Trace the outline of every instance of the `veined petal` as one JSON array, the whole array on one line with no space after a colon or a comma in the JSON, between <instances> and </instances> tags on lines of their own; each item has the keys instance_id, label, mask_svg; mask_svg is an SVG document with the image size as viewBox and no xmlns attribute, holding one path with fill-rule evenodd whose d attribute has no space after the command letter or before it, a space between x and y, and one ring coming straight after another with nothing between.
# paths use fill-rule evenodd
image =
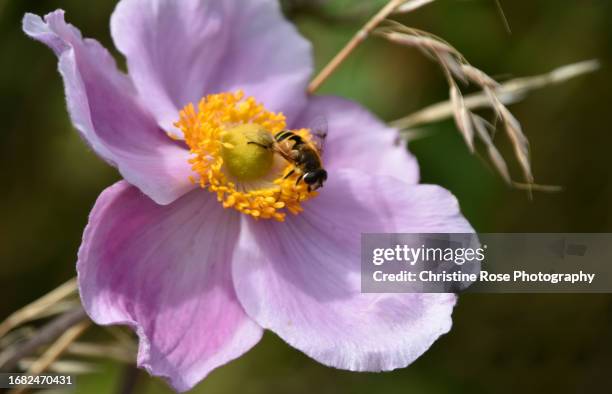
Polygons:
<instances>
[{"instance_id":1,"label":"veined petal","mask_svg":"<svg viewBox=\"0 0 612 394\"><path fill-rule=\"evenodd\" d=\"M339 97L327 96L313 96L306 109L292 126L296 128L310 127L317 118L323 117L327 120L328 133L324 146L324 163L329 172L342 169L354 169L373 174L392 176L410 184L416 184L419 180L419 169L418 164L414 156L408 152L406 145L401 139L396 129L390 128L359 104Z\"/></svg>"},{"instance_id":2,"label":"veined petal","mask_svg":"<svg viewBox=\"0 0 612 394\"><path fill-rule=\"evenodd\" d=\"M295 117L305 104L305 88L312 70L310 45L281 14L277 0L121 0L111 19L112 34L117 47L126 56L130 73L143 100L154 112L160 125L167 130L171 130L179 109L190 103L196 103L206 94L243 89L247 95L254 96L272 111L285 113L288 118Z\"/></svg>"},{"instance_id":3,"label":"veined petal","mask_svg":"<svg viewBox=\"0 0 612 394\"><path fill-rule=\"evenodd\" d=\"M451 328L451 313L456 300L454 294L361 294L360 289L360 234L371 232L474 232L468 222L461 216L456 199L447 191L436 186L412 185L399 182L395 178L375 177L352 171L340 171L330 178L318 197L307 204L302 214L287 218L285 223L251 222L249 231L242 231L238 250L233 259L233 278L238 298L248 314L263 327L273 331L290 344L325 365L356 371L380 371L405 367L426 351L439 336Z\"/></svg>"},{"instance_id":4,"label":"veined petal","mask_svg":"<svg viewBox=\"0 0 612 394\"><path fill-rule=\"evenodd\" d=\"M89 316L99 325L126 324L134 328L140 338L138 364L150 373L167 378L175 389L182 391L188 390L215 368L237 358L257 343L263 330L246 315L237 300L231 278L231 257L239 232L238 213L220 208L213 195L194 190L168 206L157 205L137 189L122 181L104 191L99 198L91 214L79 252L78 277L82 302Z\"/></svg>"},{"instance_id":5,"label":"veined petal","mask_svg":"<svg viewBox=\"0 0 612 394\"><path fill-rule=\"evenodd\" d=\"M157 202L163 204L169 203L193 188L189 178L192 173L188 162L189 152L162 132L153 119L140 105L130 80L118 70L112 56L95 40L83 39L79 30L64 21L64 12L59 10L45 16L44 20L34 14L26 14L23 21L23 30L31 37L49 46L59 58L59 70L64 80L67 104L74 125L96 153L116 167L127 181L136 186Z\"/></svg>"}]
</instances>

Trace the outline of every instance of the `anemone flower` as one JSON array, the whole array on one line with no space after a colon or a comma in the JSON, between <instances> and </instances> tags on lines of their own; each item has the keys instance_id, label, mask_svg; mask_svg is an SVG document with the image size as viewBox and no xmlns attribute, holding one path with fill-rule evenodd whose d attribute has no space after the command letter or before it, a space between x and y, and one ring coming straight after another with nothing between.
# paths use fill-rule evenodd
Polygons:
<instances>
[{"instance_id":1,"label":"anemone flower","mask_svg":"<svg viewBox=\"0 0 612 394\"><path fill-rule=\"evenodd\" d=\"M29 36L49 46L58 57L70 118L82 137L99 156L118 169L124 179L102 192L91 213L78 254L77 272L83 306L93 321L101 325L122 324L132 327L139 337L138 365L154 375L165 377L177 391L188 390L214 369L242 355L259 341L265 328L274 332L289 344L327 366L356 371L384 371L408 366L450 328L454 294L361 294L360 289L360 234L372 232L467 232L473 230L460 213L455 197L440 187L418 184L418 166L403 144L397 143L398 134L357 104L340 98L308 96L305 91L312 69L311 46L282 15L276 0L121 0L111 19L112 40L127 59L129 76L118 70L112 56L95 40L82 38L80 31L65 21L61 9L43 17L27 14L22 27ZM314 147L308 124L321 115L327 119L329 133L322 161L329 178L322 188L310 192L297 164L254 142L270 141L276 133L288 129L304 143Z\"/></svg>"}]
</instances>

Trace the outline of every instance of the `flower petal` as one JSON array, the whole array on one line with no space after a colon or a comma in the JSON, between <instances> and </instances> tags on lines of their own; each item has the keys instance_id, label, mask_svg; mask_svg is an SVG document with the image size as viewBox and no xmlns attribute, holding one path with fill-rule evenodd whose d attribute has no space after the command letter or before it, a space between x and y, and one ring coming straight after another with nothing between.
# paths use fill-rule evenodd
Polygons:
<instances>
[{"instance_id":1,"label":"flower petal","mask_svg":"<svg viewBox=\"0 0 612 394\"><path fill-rule=\"evenodd\" d=\"M191 388L213 369L240 356L258 342L263 330L247 316L238 302L232 285L230 260L239 232L238 214L221 208L212 194L198 190L191 192L169 205L159 206L135 188L122 181L104 191L99 198L91 214L79 253L78 270L80 291L83 304L90 317L98 324L127 324L135 329L140 339L138 365L145 368L149 373L167 378L175 389L183 391Z\"/></svg>"},{"instance_id":2,"label":"flower petal","mask_svg":"<svg viewBox=\"0 0 612 394\"><path fill-rule=\"evenodd\" d=\"M364 294L360 292L360 234L372 232L474 232L468 222L461 216L456 199L443 188L423 185L411 186L391 178L376 177L352 171L340 171L322 190L318 197L308 202L302 214L288 218L285 223L259 222L251 223L250 231L242 231L238 251L234 256L233 275L238 298L248 314L263 327L273 331L290 344L325 365L357 371L379 371L405 367L426 351L439 336L451 328L451 313L456 300L454 294Z\"/></svg>"},{"instance_id":3,"label":"flower petal","mask_svg":"<svg viewBox=\"0 0 612 394\"><path fill-rule=\"evenodd\" d=\"M356 103L342 98L330 96L316 96L311 98L306 109L292 126L293 128L312 127L319 117L326 119L329 134L324 142L324 162L327 170L332 172L338 169L354 169L375 174L392 176L410 184L416 184L419 180L419 169L418 164L414 156L408 152L406 145L400 138L396 129L389 128L366 109Z\"/></svg>"},{"instance_id":4,"label":"flower petal","mask_svg":"<svg viewBox=\"0 0 612 394\"><path fill-rule=\"evenodd\" d=\"M253 95L270 110L284 112L287 117L296 116L305 103L305 88L312 69L310 45L281 14L277 0L121 0L111 19L112 34L117 47L126 56L130 73L142 98L149 108L153 108L159 124L166 130L171 130L178 111L189 103L196 103L206 94L243 89L247 95Z\"/></svg>"},{"instance_id":5,"label":"flower petal","mask_svg":"<svg viewBox=\"0 0 612 394\"><path fill-rule=\"evenodd\" d=\"M59 70L64 80L68 108L74 125L96 153L117 167L126 180L139 188L156 202L164 204L171 202L193 188L189 178L192 173L188 162L189 152L162 132L153 119L139 104L132 85L128 78L119 71L111 55L95 40L83 39L79 30L64 21L64 12L59 10L45 16L44 21L38 15L26 14L23 21L23 30L31 37L49 46L59 58Z\"/></svg>"}]
</instances>

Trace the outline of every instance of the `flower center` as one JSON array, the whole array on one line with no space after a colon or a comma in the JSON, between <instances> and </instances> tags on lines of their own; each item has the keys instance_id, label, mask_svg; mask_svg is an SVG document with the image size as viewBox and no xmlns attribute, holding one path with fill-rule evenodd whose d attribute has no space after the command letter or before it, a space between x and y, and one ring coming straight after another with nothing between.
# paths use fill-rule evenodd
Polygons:
<instances>
[{"instance_id":1,"label":"flower center","mask_svg":"<svg viewBox=\"0 0 612 394\"><path fill-rule=\"evenodd\" d=\"M302 211L301 203L315 196L316 192L310 192L305 182L299 180L303 174L296 166L279 155L271 148L277 133L286 129L285 119L283 115L268 111L252 97L245 98L242 90L235 93L225 93L209 95L201 99L196 110L193 104L188 104L180 113L180 119L175 125L181 130L193 156L189 161L196 176L189 178L205 189L217 194L218 201L226 208L232 208L258 219L273 219L284 222L286 211L296 214ZM306 141L310 141L310 130L302 129L293 131ZM172 139L177 137L169 134Z\"/></svg>"},{"instance_id":2,"label":"flower center","mask_svg":"<svg viewBox=\"0 0 612 394\"><path fill-rule=\"evenodd\" d=\"M265 138L270 135L266 130L255 124L242 124L231 128L223 135L222 140L223 144L221 154L228 172L239 181L252 181L264 177L270 170L274 163L274 153L270 150L261 147L270 141Z\"/></svg>"}]
</instances>

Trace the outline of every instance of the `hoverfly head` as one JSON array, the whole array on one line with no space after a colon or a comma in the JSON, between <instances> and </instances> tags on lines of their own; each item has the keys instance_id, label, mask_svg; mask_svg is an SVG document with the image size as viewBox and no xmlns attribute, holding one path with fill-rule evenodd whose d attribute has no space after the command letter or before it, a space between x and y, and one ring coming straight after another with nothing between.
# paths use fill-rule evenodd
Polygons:
<instances>
[{"instance_id":1,"label":"hoverfly head","mask_svg":"<svg viewBox=\"0 0 612 394\"><path fill-rule=\"evenodd\" d=\"M323 186L323 182L327 180L327 171L321 168L313 171L311 171L305 174L303 180L309 186L309 191L313 191L318 189Z\"/></svg>"}]
</instances>

